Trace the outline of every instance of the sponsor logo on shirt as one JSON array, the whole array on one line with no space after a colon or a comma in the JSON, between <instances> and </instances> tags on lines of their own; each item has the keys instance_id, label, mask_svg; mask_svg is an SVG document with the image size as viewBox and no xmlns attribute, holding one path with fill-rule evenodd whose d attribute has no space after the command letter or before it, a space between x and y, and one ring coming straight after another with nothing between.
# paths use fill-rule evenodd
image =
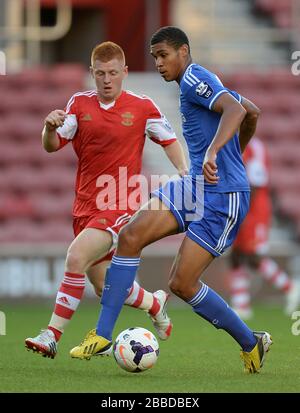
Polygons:
<instances>
[{"instance_id":1,"label":"sponsor logo on shirt","mask_svg":"<svg viewBox=\"0 0 300 413\"><path fill-rule=\"evenodd\" d=\"M121 115L122 119L122 125L127 126L131 126L133 125L133 121L134 115L129 112L126 112Z\"/></svg>"},{"instance_id":2,"label":"sponsor logo on shirt","mask_svg":"<svg viewBox=\"0 0 300 413\"><path fill-rule=\"evenodd\" d=\"M201 81L199 85L198 85L196 89L196 93L197 95L207 99L210 98L213 93L213 89L204 81Z\"/></svg>"}]
</instances>

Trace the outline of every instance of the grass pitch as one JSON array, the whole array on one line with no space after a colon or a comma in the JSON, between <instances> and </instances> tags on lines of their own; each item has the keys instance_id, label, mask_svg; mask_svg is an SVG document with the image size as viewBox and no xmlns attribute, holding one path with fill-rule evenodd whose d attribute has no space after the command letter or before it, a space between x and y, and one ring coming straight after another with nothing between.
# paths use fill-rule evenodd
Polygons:
<instances>
[{"instance_id":1,"label":"grass pitch","mask_svg":"<svg viewBox=\"0 0 300 413\"><path fill-rule=\"evenodd\" d=\"M250 327L256 330L266 330L271 332L274 342L261 373L256 375L247 375L243 373L243 366L239 356L239 346L230 336L221 330L217 330L192 312L187 306L176 308L170 306L169 313L175 323L172 337L166 342L160 342L160 355L157 363L151 370L138 374L127 373L118 367L113 357L92 358L90 361L70 359L69 350L83 339L87 331L94 327L98 314L98 304L82 303L59 343L59 352L55 359L47 359L26 350L24 346L24 338L37 335L41 327L46 327L54 304L47 301L41 305L26 304L2 305L1 309L6 315L6 336L0 336L0 392L5 393L57 392L62 393L70 392L83 393L164 393L243 392L247 393L278 392L300 392L300 372L299 365L300 335L296 336L292 335L291 328L294 321L283 315L280 308L273 307L255 308L255 318L248 323ZM154 331L150 319L141 311L125 307L121 314L115 332L115 336L126 327L141 326Z\"/></svg>"}]
</instances>

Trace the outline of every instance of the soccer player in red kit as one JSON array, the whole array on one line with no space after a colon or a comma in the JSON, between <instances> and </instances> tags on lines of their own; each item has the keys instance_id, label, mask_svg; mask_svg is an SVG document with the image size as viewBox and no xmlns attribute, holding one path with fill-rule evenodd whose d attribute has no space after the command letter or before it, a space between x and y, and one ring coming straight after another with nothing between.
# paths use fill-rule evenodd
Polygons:
<instances>
[{"instance_id":1,"label":"soccer player in red kit","mask_svg":"<svg viewBox=\"0 0 300 413\"><path fill-rule=\"evenodd\" d=\"M180 175L187 174L187 166L183 150L167 120L151 99L122 89L123 81L128 73L123 50L117 44L110 42L103 42L92 50L90 70L96 85L96 90L77 93L71 97L65 110L55 110L46 117L42 137L43 146L47 152L58 151L71 141L78 160L78 164L73 211L73 225L75 238L68 249L65 265L65 274L57 295L55 308L47 329L34 338L26 338L25 343L27 348L53 358L57 352L57 343L66 326L79 305L85 287L85 274L87 274L97 294L101 295L106 269L112 257L119 230L127 223L138 208L136 189L128 184L129 179L140 174L145 135L163 148ZM171 333L172 323L164 310L169 295L161 289L153 294L143 289L135 280L124 303L147 311L161 339L167 339ZM111 348L102 350L101 354L110 354Z\"/></svg>"},{"instance_id":2,"label":"soccer player in red kit","mask_svg":"<svg viewBox=\"0 0 300 413\"><path fill-rule=\"evenodd\" d=\"M249 142L243 154L243 158L246 168L248 177L251 187L251 199L250 208L246 217L238 233L237 237L233 246L230 258L232 268L229 275L231 299L232 308L244 319L248 319L252 317L253 313L251 306L250 291L250 275L247 268L253 269L276 288L282 292L286 298L286 303L285 312L289 315L296 310L300 300L300 296L299 283L290 279L288 276L268 254L268 241L272 215L271 197L269 187L269 173L270 171L269 162L265 146L259 138L254 137Z\"/></svg>"}]
</instances>

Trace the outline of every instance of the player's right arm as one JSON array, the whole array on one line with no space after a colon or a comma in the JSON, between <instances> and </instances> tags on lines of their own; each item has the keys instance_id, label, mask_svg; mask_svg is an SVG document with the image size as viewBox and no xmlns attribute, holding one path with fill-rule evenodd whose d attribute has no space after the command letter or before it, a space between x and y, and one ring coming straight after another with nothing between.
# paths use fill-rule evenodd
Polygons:
<instances>
[{"instance_id":1,"label":"player's right arm","mask_svg":"<svg viewBox=\"0 0 300 413\"><path fill-rule=\"evenodd\" d=\"M50 112L45 119L44 123L44 127L42 133L42 142L44 149L48 152L53 152L58 150L60 146L60 140L57 134L57 128L62 127L66 118L67 114L62 110L55 110Z\"/></svg>"}]
</instances>

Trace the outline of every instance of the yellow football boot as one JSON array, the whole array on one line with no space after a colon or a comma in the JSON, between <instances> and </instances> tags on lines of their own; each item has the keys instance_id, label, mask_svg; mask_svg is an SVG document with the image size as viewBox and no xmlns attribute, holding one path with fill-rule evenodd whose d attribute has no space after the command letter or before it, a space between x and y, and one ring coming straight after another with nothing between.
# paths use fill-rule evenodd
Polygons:
<instances>
[{"instance_id":1,"label":"yellow football boot","mask_svg":"<svg viewBox=\"0 0 300 413\"><path fill-rule=\"evenodd\" d=\"M272 338L269 333L265 332L254 332L254 334L257 339L257 343L251 352L241 351L241 358L244 363L244 371L251 374L255 373L259 373L260 369L263 365L266 353L268 352L270 347L272 343Z\"/></svg>"},{"instance_id":2,"label":"yellow football boot","mask_svg":"<svg viewBox=\"0 0 300 413\"><path fill-rule=\"evenodd\" d=\"M96 329L92 329L87 335L81 344L73 348L70 352L71 357L74 358L90 360L91 356L97 356L110 355L112 351L112 342L96 334Z\"/></svg>"}]
</instances>

